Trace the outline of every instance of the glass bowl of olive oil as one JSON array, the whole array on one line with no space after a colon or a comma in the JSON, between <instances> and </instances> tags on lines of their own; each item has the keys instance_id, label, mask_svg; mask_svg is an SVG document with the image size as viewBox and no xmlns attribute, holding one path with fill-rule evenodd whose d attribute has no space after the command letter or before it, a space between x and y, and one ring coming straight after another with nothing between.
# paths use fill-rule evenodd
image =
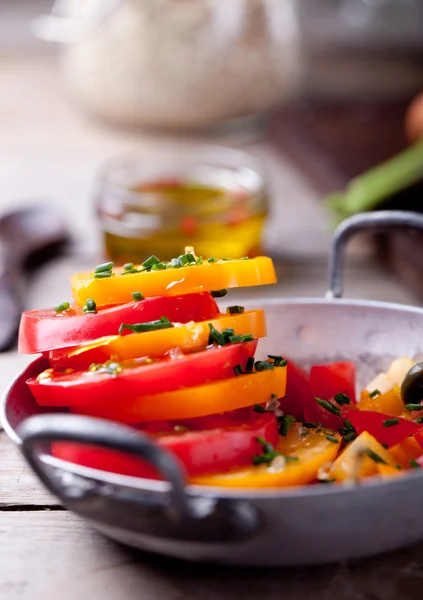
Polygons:
<instances>
[{"instance_id":1,"label":"glass bowl of olive oil","mask_svg":"<svg viewBox=\"0 0 423 600\"><path fill-rule=\"evenodd\" d=\"M96 184L96 210L104 238L105 253L109 259L119 263L143 261L154 252L163 260L169 260L180 253L185 246L195 246L196 255L238 258L245 256L254 256L260 253L262 229L268 212L268 201L262 166L257 158L245 152L226 148L191 146L166 151L142 153L111 158L101 169Z\"/></svg>"}]
</instances>

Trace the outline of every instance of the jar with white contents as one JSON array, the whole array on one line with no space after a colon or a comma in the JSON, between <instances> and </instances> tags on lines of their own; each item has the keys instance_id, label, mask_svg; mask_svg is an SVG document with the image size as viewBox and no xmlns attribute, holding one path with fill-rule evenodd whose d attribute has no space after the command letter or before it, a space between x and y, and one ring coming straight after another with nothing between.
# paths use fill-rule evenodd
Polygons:
<instances>
[{"instance_id":1,"label":"jar with white contents","mask_svg":"<svg viewBox=\"0 0 423 600\"><path fill-rule=\"evenodd\" d=\"M56 3L52 14L36 21L36 33L45 39L64 43L62 68L66 81L74 97L94 114L111 121L129 125L171 128L192 128L209 126L262 113L281 101L291 97L297 89L301 73L301 45L297 3L292 0L155 0L62 0Z\"/></svg>"}]
</instances>

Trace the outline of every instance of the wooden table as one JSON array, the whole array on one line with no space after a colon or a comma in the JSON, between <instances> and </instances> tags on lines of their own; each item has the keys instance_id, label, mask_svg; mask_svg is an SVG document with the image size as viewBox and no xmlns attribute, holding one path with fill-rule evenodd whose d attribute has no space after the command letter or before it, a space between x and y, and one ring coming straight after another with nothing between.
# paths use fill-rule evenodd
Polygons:
<instances>
[{"instance_id":1,"label":"wooden table","mask_svg":"<svg viewBox=\"0 0 423 600\"><path fill-rule=\"evenodd\" d=\"M96 534L76 517L61 509L33 477L4 432L0 432L0 600L121 600L137 598L152 600L276 599L303 600L416 600L421 598L420 588L423 577L423 545L395 554L355 564L316 569L286 570L246 570L186 564L125 549ZM61 90L53 57L31 46L13 55L0 45L0 212L31 198L42 198L62 208L74 230L76 255L51 262L30 281L27 296L28 307L50 306L66 299L69 274L97 263L100 244L94 228L91 194L94 170L110 154L130 150L151 151L175 143L169 139L139 132L122 132L107 128L78 114ZM315 194L305 180L262 139L236 136L223 142L249 148L266 159L273 201L273 215L266 237L269 248L282 259L278 268L281 283L267 293L282 296L323 295L326 285L326 263L330 232L327 216L319 207ZM394 277L379 268L359 243L348 276L347 292L352 296L413 303L416 298L400 286ZM0 356L0 390L4 390L9 381L29 360L13 351ZM15 41L7 22L5 12L0 20L11 44ZM243 294L233 294L234 300L242 301Z\"/></svg>"}]
</instances>

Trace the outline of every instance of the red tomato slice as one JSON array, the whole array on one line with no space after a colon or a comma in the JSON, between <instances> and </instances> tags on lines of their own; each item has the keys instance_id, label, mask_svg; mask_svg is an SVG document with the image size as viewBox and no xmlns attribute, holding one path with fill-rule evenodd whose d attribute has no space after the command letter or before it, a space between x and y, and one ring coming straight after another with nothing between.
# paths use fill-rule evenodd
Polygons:
<instances>
[{"instance_id":1,"label":"red tomato slice","mask_svg":"<svg viewBox=\"0 0 423 600\"><path fill-rule=\"evenodd\" d=\"M385 444L389 447L394 446L398 444L408 437L417 433L422 427L422 426L401 417L396 418L382 413L364 410L362 411L348 411L346 415L356 430L357 434L361 434L365 430L371 435L381 444Z\"/></svg>"},{"instance_id":2,"label":"red tomato slice","mask_svg":"<svg viewBox=\"0 0 423 600\"><path fill-rule=\"evenodd\" d=\"M287 379L286 392L284 398L280 399L280 409L286 414L294 416L298 422L304 420L304 408L314 402L314 399L310 391L307 373L300 367L288 358L287 371Z\"/></svg>"},{"instance_id":3,"label":"red tomato slice","mask_svg":"<svg viewBox=\"0 0 423 600\"><path fill-rule=\"evenodd\" d=\"M182 388L195 386L234 375L234 367L240 365L245 369L248 358L254 356L257 345L257 341L241 343L220 347L216 346L191 354L174 351L170 352L168 357L156 359L137 359L122 364L122 371L116 374L99 371L73 371L69 373L59 370L49 369L36 378L29 379L27 383L38 404L46 406L86 406L103 405L118 399L119 401L143 395L157 394Z\"/></svg>"},{"instance_id":4,"label":"red tomato slice","mask_svg":"<svg viewBox=\"0 0 423 600\"><path fill-rule=\"evenodd\" d=\"M273 445L278 443L278 429L274 413L267 413L258 415L249 408L219 416L185 421L177 424L179 429L192 429L179 433L175 433L175 423L160 423L158 428L153 424L145 425L139 430L150 433L162 448L171 452L181 460L189 476L215 473L228 470L234 467L250 465L254 455L261 453L262 449L257 441L257 437L262 437ZM141 477L157 477L153 470L140 460L114 451L66 442L55 442L52 446L52 455L58 458L84 466L120 474ZM220 422L220 426L216 428L216 418ZM159 429L158 433L152 434Z\"/></svg>"},{"instance_id":5,"label":"red tomato slice","mask_svg":"<svg viewBox=\"0 0 423 600\"><path fill-rule=\"evenodd\" d=\"M309 382L310 389L312 396L324 399L332 398L340 392L348 396L354 404L356 403L355 388L355 377L356 371L354 362L349 361L332 363L313 366L310 371Z\"/></svg>"},{"instance_id":6,"label":"red tomato slice","mask_svg":"<svg viewBox=\"0 0 423 600\"><path fill-rule=\"evenodd\" d=\"M119 326L123 323L134 324L159 319L164 315L173 322L186 323L190 321L199 321L215 318L219 313L219 308L209 292L198 293L172 297L154 297L135 302L104 308L99 308L96 314L84 314L81 308L75 307L57 315L53 309L27 311L22 315L19 333L19 352L24 353L38 353L60 348L76 346L82 343L94 340L101 337L118 334Z\"/></svg>"}]
</instances>

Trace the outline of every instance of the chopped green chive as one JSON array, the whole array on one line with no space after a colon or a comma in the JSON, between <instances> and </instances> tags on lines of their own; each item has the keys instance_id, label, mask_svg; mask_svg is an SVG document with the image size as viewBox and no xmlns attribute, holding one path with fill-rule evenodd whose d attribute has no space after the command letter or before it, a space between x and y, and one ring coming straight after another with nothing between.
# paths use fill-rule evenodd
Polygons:
<instances>
[{"instance_id":1,"label":"chopped green chive","mask_svg":"<svg viewBox=\"0 0 423 600\"><path fill-rule=\"evenodd\" d=\"M406 404L405 407L408 411L419 411L423 410L423 405L410 403L411 404Z\"/></svg>"},{"instance_id":2,"label":"chopped green chive","mask_svg":"<svg viewBox=\"0 0 423 600\"><path fill-rule=\"evenodd\" d=\"M217 259L213 257L209 258L208 258L207 262L210 263L216 263L217 261Z\"/></svg>"},{"instance_id":3,"label":"chopped green chive","mask_svg":"<svg viewBox=\"0 0 423 600\"><path fill-rule=\"evenodd\" d=\"M300 459L296 456L288 455L284 455L286 462L295 462L299 460Z\"/></svg>"},{"instance_id":4,"label":"chopped green chive","mask_svg":"<svg viewBox=\"0 0 423 600\"><path fill-rule=\"evenodd\" d=\"M319 425L318 423L308 422L304 422L303 421L302 426L309 429L314 429L318 427Z\"/></svg>"},{"instance_id":5,"label":"chopped green chive","mask_svg":"<svg viewBox=\"0 0 423 600\"><path fill-rule=\"evenodd\" d=\"M374 398L381 395L381 394L380 390L376 389L369 393L369 398L373 399Z\"/></svg>"},{"instance_id":6,"label":"chopped green chive","mask_svg":"<svg viewBox=\"0 0 423 600\"><path fill-rule=\"evenodd\" d=\"M134 268L134 263L125 263L123 266L124 271L132 271Z\"/></svg>"},{"instance_id":7,"label":"chopped green chive","mask_svg":"<svg viewBox=\"0 0 423 600\"><path fill-rule=\"evenodd\" d=\"M273 459L280 455L280 453L274 450L273 445L269 443L262 437L257 437L257 442L262 446L263 450L263 455L255 455L252 460L253 464L256 465L271 463Z\"/></svg>"},{"instance_id":8,"label":"chopped green chive","mask_svg":"<svg viewBox=\"0 0 423 600\"><path fill-rule=\"evenodd\" d=\"M344 439L343 437L345 443L348 443L356 439L357 437L357 435L355 431L352 431L344 435Z\"/></svg>"},{"instance_id":9,"label":"chopped green chive","mask_svg":"<svg viewBox=\"0 0 423 600\"><path fill-rule=\"evenodd\" d=\"M70 307L70 303L66 301L54 306L54 310L56 313L60 313L65 311L69 309Z\"/></svg>"},{"instance_id":10,"label":"chopped green chive","mask_svg":"<svg viewBox=\"0 0 423 600\"><path fill-rule=\"evenodd\" d=\"M268 370L272 370L274 369L274 365L266 361L256 361L254 366L255 366L256 371L260 372L263 371Z\"/></svg>"},{"instance_id":11,"label":"chopped green chive","mask_svg":"<svg viewBox=\"0 0 423 600\"><path fill-rule=\"evenodd\" d=\"M415 460L417 459L412 459L409 464L410 464L411 467L415 469L420 469L421 467L421 465Z\"/></svg>"},{"instance_id":12,"label":"chopped green chive","mask_svg":"<svg viewBox=\"0 0 423 600\"><path fill-rule=\"evenodd\" d=\"M164 262L160 262L153 264L151 267L151 271L155 271L164 270L166 269L166 263Z\"/></svg>"},{"instance_id":13,"label":"chopped green chive","mask_svg":"<svg viewBox=\"0 0 423 600\"><path fill-rule=\"evenodd\" d=\"M165 317L161 317L161 319L143 323L133 324L128 324L122 323L119 328L119 334L121 334L125 329L133 332L134 333L138 333L170 328L174 327L173 323L169 322L171 321Z\"/></svg>"},{"instance_id":14,"label":"chopped green chive","mask_svg":"<svg viewBox=\"0 0 423 600\"><path fill-rule=\"evenodd\" d=\"M111 272L113 268L114 264L113 262L108 262L100 264L96 267L95 268L95 274Z\"/></svg>"},{"instance_id":15,"label":"chopped green chive","mask_svg":"<svg viewBox=\"0 0 423 600\"><path fill-rule=\"evenodd\" d=\"M231 306L226 309L226 312L229 314L240 314L244 313L245 309L244 307L235 305L237 306Z\"/></svg>"},{"instance_id":16,"label":"chopped green chive","mask_svg":"<svg viewBox=\"0 0 423 600\"><path fill-rule=\"evenodd\" d=\"M335 436L331 435L326 435L326 439L331 442L337 444L339 444L339 441Z\"/></svg>"},{"instance_id":17,"label":"chopped green chive","mask_svg":"<svg viewBox=\"0 0 423 600\"><path fill-rule=\"evenodd\" d=\"M96 279L109 278L112 276L112 272L110 271L104 271L106 272L102 272L94 273L94 278Z\"/></svg>"},{"instance_id":18,"label":"chopped green chive","mask_svg":"<svg viewBox=\"0 0 423 600\"><path fill-rule=\"evenodd\" d=\"M223 290L218 290L212 291L210 292L213 298L218 298L223 297L227 295L228 291L227 289L221 289Z\"/></svg>"},{"instance_id":19,"label":"chopped green chive","mask_svg":"<svg viewBox=\"0 0 423 600\"><path fill-rule=\"evenodd\" d=\"M266 410L266 408L261 405L256 404L253 408L253 411L259 413L263 413L270 412ZM271 412L273 412L272 410Z\"/></svg>"},{"instance_id":20,"label":"chopped green chive","mask_svg":"<svg viewBox=\"0 0 423 600\"><path fill-rule=\"evenodd\" d=\"M402 466L398 464L398 465L395 466L395 469L399 470L403 470L403 467Z\"/></svg>"},{"instance_id":21,"label":"chopped green chive","mask_svg":"<svg viewBox=\"0 0 423 600\"><path fill-rule=\"evenodd\" d=\"M315 397L315 401L323 408L329 412L337 416L341 416L341 410L329 402L329 401L325 400Z\"/></svg>"},{"instance_id":22,"label":"chopped green chive","mask_svg":"<svg viewBox=\"0 0 423 600\"><path fill-rule=\"evenodd\" d=\"M346 394L342 393L339 393L334 396L334 400L340 405L348 405L351 403L351 399Z\"/></svg>"},{"instance_id":23,"label":"chopped green chive","mask_svg":"<svg viewBox=\"0 0 423 600\"><path fill-rule=\"evenodd\" d=\"M281 423L279 429L279 434L285 437L286 437L290 427L296 420L293 416L289 415L284 415L282 418Z\"/></svg>"},{"instance_id":24,"label":"chopped green chive","mask_svg":"<svg viewBox=\"0 0 423 600\"><path fill-rule=\"evenodd\" d=\"M271 399L278 399L279 397L279 395L274 393L271 394Z\"/></svg>"},{"instance_id":25,"label":"chopped green chive","mask_svg":"<svg viewBox=\"0 0 423 600\"><path fill-rule=\"evenodd\" d=\"M230 258L222 258L219 260L226 261L231 261L234 259Z\"/></svg>"},{"instance_id":26,"label":"chopped green chive","mask_svg":"<svg viewBox=\"0 0 423 600\"><path fill-rule=\"evenodd\" d=\"M417 417L415 420L414 418L414 422L418 424L422 424L423 422L423 416L421 416Z\"/></svg>"},{"instance_id":27,"label":"chopped green chive","mask_svg":"<svg viewBox=\"0 0 423 600\"><path fill-rule=\"evenodd\" d=\"M86 303L82 310L87 314L95 314L97 313L97 309L95 301L92 299L87 299Z\"/></svg>"},{"instance_id":28,"label":"chopped green chive","mask_svg":"<svg viewBox=\"0 0 423 600\"><path fill-rule=\"evenodd\" d=\"M250 334L246 334L242 335L234 335L229 337L229 340L231 344L239 343L244 342L254 341L254 337Z\"/></svg>"},{"instance_id":29,"label":"chopped green chive","mask_svg":"<svg viewBox=\"0 0 423 600\"><path fill-rule=\"evenodd\" d=\"M152 266L160 262L158 258L154 255L152 255L142 263L142 266L146 269L151 269Z\"/></svg>"},{"instance_id":30,"label":"chopped green chive","mask_svg":"<svg viewBox=\"0 0 423 600\"><path fill-rule=\"evenodd\" d=\"M144 297L142 293L140 292L132 292L131 295L133 300L135 301L139 301L144 300Z\"/></svg>"},{"instance_id":31,"label":"chopped green chive","mask_svg":"<svg viewBox=\"0 0 423 600\"><path fill-rule=\"evenodd\" d=\"M383 421L383 426L386 427L391 427L399 424L399 418L391 418L393 419L388 419Z\"/></svg>"},{"instance_id":32,"label":"chopped green chive","mask_svg":"<svg viewBox=\"0 0 423 600\"><path fill-rule=\"evenodd\" d=\"M246 369L244 369L248 372L252 372L253 371L254 363L254 357L248 357L246 365Z\"/></svg>"},{"instance_id":33,"label":"chopped green chive","mask_svg":"<svg viewBox=\"0 0 423 600\"><path fill-rule=\"evenodd\" d=\"M235 375L238 376L243 374L243 370L242 365L239 364L235 366L233 370L234 370Z\"/></svg>"},{"instance_id":34,"label":"chopped green chive","mask_svg":"<svg viewBox=\"0 0 423 600\"><path fill-rule=\"evenodd\" d=\"M281 356L273 355L268 355L269 360L273 360L273 365L277 367L283 367L287 366L288 361Z\"/></svg>"},{"instance_id":35,"label":"chopped green chive","mask_svg":"<svg viewBox=\"0 0 423 600\"><path fill-rule=\"evenodd\" d=\"M331 484L335 482L336 480L334 478L331 478L327 479L318 479L319 483L326 484Z\"/></svg>"},{"instance_id":36,"label":"chopped green chive","mask_svg":"<svg viewBox=\"0 0 423 600\"><path fill-rule=\"evenodd\" d=\"M382 464L387 464L386 461L375 452L372 449L368 448L365 452L369 458L371 458L374 462Z\"/></svg>"},{"instance_id":37,"label":"chopped green chive","mask_svg":"<svg viewBox=\"0 0 423 600\"><path fill-rule=\"evenodd\" d=\"M249 260L249 258L250 257L246 256L239 259L240 260Z\"/></svg>"},{"instance_id":38,"label":"chopped green chive","mask_svg":"<svg viewBox=\"0 0 423 600\"><path fill-rule=\"evenodd\" d=\"M383 443L380 444L386 449L390 448L389 447L387 444Z\"/></svg>"}]
</instances>

